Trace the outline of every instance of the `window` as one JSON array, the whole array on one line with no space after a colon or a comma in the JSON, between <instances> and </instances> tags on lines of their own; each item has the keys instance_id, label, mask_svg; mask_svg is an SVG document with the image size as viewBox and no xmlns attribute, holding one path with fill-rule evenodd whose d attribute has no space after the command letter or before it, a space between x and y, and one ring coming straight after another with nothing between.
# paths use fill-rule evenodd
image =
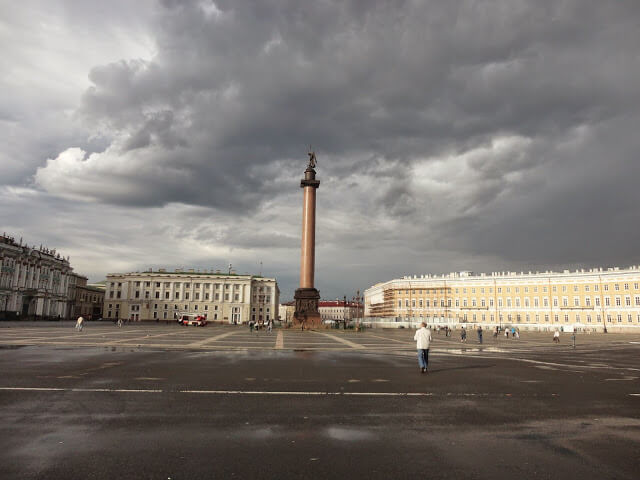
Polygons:
<instances>
[{"instance_id":1,"label":"window","mask_svg":"<svg viewBox=\"0 0 640 480\"><path fill-rule=\"evenodd\" d=\"M591 305L591 298L589 297L585 297L585 303L587 307L590 307Z\"/></svg>"},{"instance_id":2,"label":"window","mask_svg":"<svg viewBox=\"0 0 640 480\"><path fill-rule=\"evenodd\" d=\"M567 323L569 320L569 316L570 315L566 314L565 313L564 318L565 323Z\"/></svg>"},{"instance_id":3,"label":"window","mask_svg":"<svg viewBox=\"0 0 640 480\"><path fill-rule=\"evenodd\" d=\"M185 300L189 300L189 292L185 292Z\"/></svg>"},{"instance_id":4,"label":"window","mask_svg":"<svg viewBox=\"0 0 640 480\"><path fill-rule=\"evenodd\" d=\"M574 307L579 307L580 305L580 298L578 297L574 297Z\"/></svg>"},{"instance_id":5,"label":"window","mask_svg":"<svg viewBox=\"0 0 640 480\"><path fill-rule=\"evenodd\" d=\"M619 291L620 289L620 285L616 283L614 286L616 291Z\"/></svg>"},{"instance_id":6,"label":"window","mask_svg":"<svg viewBox=\"0 0 640 480\"><path fill-rule=\"evenodd\" d=\"M585 288L585 292L589 292L590 291L590 287L589 285L585 285L584 290Z\"/></svg>"},{"instance_id":7,"label":"window","mask_svg":"<svg viewBox=\"0 0 640 480\"><path fill-rule=\"evenodd\" d=\"M185 283L184 287L185 289L189 289L190 287L190 283Z\"/></svg>"},{"instance_id":8,"label":"window","mask_svg":"<svg viewBox=\"0 0 640 480\"><path fill-rule=\"evenodd\" d=\"M615 299L616 305L617 306L621 306L621 299L618 295Z\"/></svg>"},{"instance_id":9,"label":"window","mask_svg":"<svg viewBox=\"0 0 640 480\"><path fill-rule=\"evenodd\" d=\"M622 316L623 315L619 314L618 313L617 318L618 323L621 323L622 321Z\"/></svg>"},{"instance_id":10,"label":"window","mask_svg":"<svg viewBox=\"0 0 640 480\"><path fill-rule=\"evenodd\" d=\"M562 287L562 292L566 292L567 291L567 287L568 286L564 285Z\"/></svg>"},{"instance_id":11,"label":"window","mask_svg":"<svg viewBox=\"0 0 640 480\"><path fill-rule=\"evenodd\" d=\"M553 305L554 307L558 307L558 299L559 298L555 297L553 299Z\"/></svg>"},{"instance_id":12,"label":"window","mask_svg":"<svg viewBox=\"0 0 640 480\"><path fill-rule=\"evenodd\" d=\"M557 286L554 285L552 288L553 293L554 292L557 292Z\"/></svg>"},{"instance_id":13,"label":"window","mask_svg":"<svg viewBox=\"0 0 640 480\"><path fill-rule=\"evenodd\" d=\"M627 290L629 290L629 284L627 283L624 284L624 289Z\"/></svg>"},{"instance_id":14,"label":"window","mask_svg":"<svg viewBox=\"0 0 640 480\"><path fill-rule=\"evenodd\" d=\"M592 321L591 315L589 314L588 313L586 317L587 319L587 323L591 323Z\"/></svg>"},{"instance_id":15,"label":"window","mask_svg":"<svg viewBox=\"0 0 640 480\"><path fill-rule=\"evenodd\" d=\"M635 299L635 304L636 306L640 306L640 296L636 296Z\"/></svg>"},{"instance_id":16,"label":"window","mask_svg":"<svg viewBox=\"0 0 640 480\"><path fill-rule=\"evenodd\" d=\"M160 282L156 282L155 285L156 288L160 288Z\"/></svg>"},{"instance_id":17,"label":"window","mask_svg":"<svg viewBox=\"0 0 640 480\"><path fill-rule=\"evenodd\" d=\"M165 293L165 299L169 299L170 297L170 293L171 292L167 291Z\"/></svg>"},{"instance_id":18,"label":"window","mask_svg":"<svg viewBox=\"0 0 640 480\"><path fill-rule=\"evenodd\" d=\"M179 299L179 293L177 290L175 293L175 299Z\"/></svg>"},{"instance_id":19,"label":"window","mask_svg":"<svg viewBox=\"0 0 640 480\"><path fill-rule=\"evenodd\" d=\"M578 285L574 285L573 291L576 292L578 292Z\"/></svg>"},{"instance_id":20,"label":"window","mask_svg":"<svg viewBox=\"0 0 640 480\"><path fill-rule=\"evenodd\" d=\"M489 300L489 306L492 307L494 306L494 300L495 299L491 298Z\"/></svg>"},{"instance_id":21,"label":"window","mask_svg":"<svg viewBox=\"0 0 640 480\"><path fill-rule=\"evenodd\" d=\"M607 284L606 283L603 287L604 291L608 291L609 289L609 285Z\"/></svg>"},{"instance_id":22,"label":"window","mask_svg":"<svg viewBox=\"0 0 640 480\"><path fill-rule=\"evenodd\" d=\"M595 304L596 306L600 306L600 297L594 297Z\"/></svg>"},{"instance_id":23,"label":"window","mask_svg":"<svg viewBox=\"0 0 640 480\"><path fill-rule=\"evenodd\" d=\"M158 299L160 298L160 293L161 292L157 291L155 293L155 298Z\"/></svg>"},{"instance_id":24,"label":"window","mask_svg":"<svg viewBox=\"0 0 640 480\"><path fill-rule=\"evenodd\" d=\"M605 306L610 306L610 297L605 297Z\"/></svg>"},{"instance_id":25,"label":"window","mask_svg":"<svg viewBox=\"0 0 640 480\"><path fill-rule=\"evenodd\" d=\"M401 308L402 306L402 301L400 300L398 300L398 307Z\"/></svg>"}]
</instances>

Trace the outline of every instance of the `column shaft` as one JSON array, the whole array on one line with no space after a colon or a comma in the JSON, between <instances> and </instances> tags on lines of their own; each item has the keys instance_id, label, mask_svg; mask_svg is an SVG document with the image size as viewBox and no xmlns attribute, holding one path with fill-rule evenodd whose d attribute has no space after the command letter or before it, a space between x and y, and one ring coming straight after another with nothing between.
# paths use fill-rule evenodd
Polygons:
<instances>
[{"instance_id":1,"label":"column shaft","mask_svg":"<svg viewBox=\"0 0 640 480\"><path fill-rule=\"evenodd\" d=\"M316 188L309 186L304 186L302 225L301 259L300 282L300 288L314 288L314 283L315 244L315 220L316 198Z\"/></svg>"}]
</instances>

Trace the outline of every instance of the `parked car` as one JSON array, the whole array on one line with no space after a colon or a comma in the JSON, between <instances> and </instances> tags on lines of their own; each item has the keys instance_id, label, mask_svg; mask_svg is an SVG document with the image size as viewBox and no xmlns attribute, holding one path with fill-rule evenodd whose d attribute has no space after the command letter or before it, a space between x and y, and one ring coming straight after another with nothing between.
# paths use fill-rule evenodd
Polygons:
<instances>
[{"instance_id":1,"label":"parked car","mask_svg":"<svg viewBox=\"0 0 640 480\"><path fill-rule=\"evenodd\" d=\"M187 314L182 314L178 319L178 323L184 326L188 326L191 325L196 326L200 326L204 327L207 323L206 317L201 315Z\"/></svg>"}]
</instances>

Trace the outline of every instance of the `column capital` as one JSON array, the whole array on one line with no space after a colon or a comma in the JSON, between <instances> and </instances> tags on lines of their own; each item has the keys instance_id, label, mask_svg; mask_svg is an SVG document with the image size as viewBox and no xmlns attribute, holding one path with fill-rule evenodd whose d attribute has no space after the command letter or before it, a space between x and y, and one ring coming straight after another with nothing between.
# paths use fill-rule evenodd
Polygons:
<instances>
[{"instance_id":1,"label":"column capital","mask_svg":"<svg viewBox=\"0 0 640 480\"><path fill-rule=\"evenodd\" d=\"M305 177L301 181L301 188L310 187L319 188L320 182L319 180L316 180L315 175L316 173L314 169L309 166L305 171Z\"/></svg>"}]
</instances>

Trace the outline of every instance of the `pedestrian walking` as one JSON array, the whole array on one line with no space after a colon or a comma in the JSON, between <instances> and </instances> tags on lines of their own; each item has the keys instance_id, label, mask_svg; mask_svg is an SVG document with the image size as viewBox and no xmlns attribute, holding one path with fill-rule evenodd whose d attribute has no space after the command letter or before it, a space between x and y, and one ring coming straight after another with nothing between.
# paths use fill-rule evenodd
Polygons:
<instances>
[{"instance_id":1,"label":"pedestrian walking","mask_svg":"<svg viewBox=\"0 0 640 480\"><path fill-rule=\"evenodd\" d=\"M498 337L499 331L498 327L496 327L493 334L493 337L497 339Z\"/></svg>"},{"instance_id":2,"label":"pedestrian walking","mask_svg":"<svg viewBox=\"0 0 640 480\"><path fill-rule=\"evenodd\" d=\"M553 342L555 343L559 343L560 339L560 332L556 329L553 336Z\"/></svg>"},{"instance_id":3,"label":"pedestrian walking","mask_svg":"<svg viewBox=\"0 0 640 480\"><path fill-rule=\"evenodd\" d=\"M252 333L254 329L254 323L252 319L249 323L250 333Z\"/></svg>"},{"instance_id":4,"label":"pedestrian walking","mask_svg":"<svg viewBox=\"0 0 640 480\"><path fill-rule=\"evenodd\" d=\"M513 333L513 338L517 340L520 338L519 330L516 330L514 334Z\"/></svg>"},{"instance_id":5,"label":"pedestrian walking","mask_svg":"<svg viewBox=\"0 0 640 480\"><path fill-rule=\"evenodd\" d=\"M426 323L422 321L421 326L416 332L413 339L417 342L417 350L419 366L422 374L428 373L428 357L430 345L432 338L430 330L426 328Z\"/></svg>"},{"instance_id":6,"label":"pedestrian walking","mask_svg":"<svg viewBox=\"0 0 640 480\"><path fill-rule=\"evenodd\" d=\"M479 325L477 330L478 340L481 345L483 342L483 334L482 327L483 326Z\"/></svg>"},{"instance_id":7,"label":"pedestrian walking","mask_svg":"<svg viewBox=\"0 0 640 480\"><path fill-rule=\"evenodd\" d=\"M79 316L77 320L75 328L76 328L76 330L81 332L83 329L84 318L81 316Z\"/></svg>"},{"instance_id":8,"label":"pedestrian walking","mask_svg":"<svg viewBox=\"0 0 640 480\"><path fill-rule=\"evenodd\" d=\"M117 322L117 324L118 328L122 328L123 324L123 322L121 318L119 318Z\"/></svg>"},{"instance_id":9,"label":"pedestrian walking","mask_svg":"<svg viewBox=\"0 0 640 480\"><path fill-rule=\"evenodd\" d=\"M271 333L272 331L272 320L269 320L267 323L267 333Z\"/></svg>"},{"instance_id":10,"label":"pedestrian walking","mask_svg":"<svg viewBox=\"0 0 640 480\"><path fill-rule=\"evenodd\" d=\"M467 335L466 328L465 330L464 326L463 326L460 333L461 337L461 341L462 343L466 343Z\"/></svg>"},{"instance_id":11,"label":"pedestrian walking","mask_svg":"<svg viewBox=\"0 0 640 480\"><path fill-rule=\"evenodd\" d=\"M509 336L509 330L507 327L505 330L505 337L508 338Z\"/></svg>"}]
</instances>

